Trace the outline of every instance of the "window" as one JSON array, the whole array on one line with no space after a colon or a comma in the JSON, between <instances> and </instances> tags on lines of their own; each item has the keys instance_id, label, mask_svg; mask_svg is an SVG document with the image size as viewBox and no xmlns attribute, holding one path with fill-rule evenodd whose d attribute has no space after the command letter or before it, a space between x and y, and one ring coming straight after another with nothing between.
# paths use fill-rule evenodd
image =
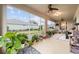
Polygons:
<instances>
[{"instance_id":1,"label":"window","mask_svg":"<svg viewBox=\"0 0 79 59\"><path fill-rule=\"evenodd\" d=\"M55 28L55 22L48 20L48 30L51 30Z\"/></svg>"},{"instance_id":2,"label":"window","mask_svg":"<svg viewBox=\"0 0 79 59\"><path fill-rule=\"evenodd\" d=\"M33 34L40 34L44 32L45 22L45 20L44 19L40 17L30 13L26 11L21 10L11 6L7 6L7 14L6 12L7 16L7 31L13 32L16 31L19 33Z\"/></svg>"}]
</instances>

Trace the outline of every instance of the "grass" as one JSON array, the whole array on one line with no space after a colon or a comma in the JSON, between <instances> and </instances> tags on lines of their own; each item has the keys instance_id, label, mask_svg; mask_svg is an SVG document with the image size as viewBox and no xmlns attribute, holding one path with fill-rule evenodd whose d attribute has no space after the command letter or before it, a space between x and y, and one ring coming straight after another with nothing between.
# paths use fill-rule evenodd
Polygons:
<instances>
[{"instance_id":1,"label":"grass","mask_svg":"<svg viewBox=\"0 0 79 59\"><path fill-rule=\"evenodd\" d=\"M33 30L31 31L20 31L17 33L21 33L30 34L39 34L43 32L45 31L43 31Z\"/></svg>"},{"instance_id":2,"label":"grass","mask_svg":"<svg viewBox=\"0 0 79 59\"><path fill-rule=\"evenodd\" d=\"M31 31L27 30L29 31L18 31L18 33L30 34L44 34L44 30L39 31L41 30L29 30ZM54 29L47 29L51 31Z\"/></svg>"}]
</instances>

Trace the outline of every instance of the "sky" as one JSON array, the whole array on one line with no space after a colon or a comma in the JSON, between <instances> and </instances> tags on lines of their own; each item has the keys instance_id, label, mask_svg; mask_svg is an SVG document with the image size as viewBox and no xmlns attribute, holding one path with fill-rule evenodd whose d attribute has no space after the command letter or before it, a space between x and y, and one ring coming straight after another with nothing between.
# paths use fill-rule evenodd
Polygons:
<instances>
[{"instance_id":1,"label":"sky","mask_svg":"<svg viewBox=\"0 0 79 59\"><path fill-rule=\"evenodd\" d=\"M18 9L10 6L7 6L7 19L17 19L22 20L26 20L26 17L28 20L30 15L30 19L32 17L30 13L29 15L29 13Z\"/></svg>"},{"instance_id":2,"label":"sky","mask_svg":"<svg viewBox=\"0 0 79 59\"><path fill-rule=\"evenodd\" d=\"M33 20L37 22L39 26L40 24L40 20L42 25L43 24L44 25L45 20L44 19L40 17L30 13L16 8L9 6L7 6L7 10L6 15L7 13L7 19L12 19L10 20L15 19L16 19L26 22L30 20ZM48 22L49 25L54 24L53 22L49 21Z\"/></svg>"}]
</instances>

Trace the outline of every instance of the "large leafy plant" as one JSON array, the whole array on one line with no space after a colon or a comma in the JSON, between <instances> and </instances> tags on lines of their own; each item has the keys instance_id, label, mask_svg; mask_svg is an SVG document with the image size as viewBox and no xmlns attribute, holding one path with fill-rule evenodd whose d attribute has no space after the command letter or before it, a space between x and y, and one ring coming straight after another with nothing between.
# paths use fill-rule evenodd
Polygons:
<instances>
[{"instance_id":1,"label":"large leafy plant","mask_svg":"<svg viewBox=\"0 0 79 59\"><path fill-rule=\"evenodd\" d=\"M1 46L5 46L6 48L6 53L10 54L15 53L16 53L20 50L19 49L23 48L21 46L23 40L28 39L26 38L28 37L23 34L18 34L15 32L8 32L3 36L1 37L0 44Z\"/></svg>"},{"instance_id":2,"label":"large leafy plant","mask_svg":"<svg viewBox=\"0 0 79 59\"><path fill-rule=\"evenodd\" d=\"M0 37L0 47L5 46L6 46L6 41L4 37Z\"/></svg>"},{"instance_id":3,"label":"large leafy plant","mask_svg":"<svg viewBox=\"0 0 79 59\"><path fill-rule=\"evenodd\" d=\"M28 38L26 34L17 34L17 38L21 41L21 44L24 44L25 42L26 40L27 42Z\"/></svg>"}]
</instances>

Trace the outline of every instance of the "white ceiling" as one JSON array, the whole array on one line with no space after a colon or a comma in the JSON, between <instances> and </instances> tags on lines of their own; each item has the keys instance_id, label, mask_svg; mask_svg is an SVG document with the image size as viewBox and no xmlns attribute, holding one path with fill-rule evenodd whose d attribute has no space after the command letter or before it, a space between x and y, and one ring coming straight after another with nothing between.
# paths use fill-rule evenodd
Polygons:
<instances>
[{"instance_id":1,"label":"white ceiling","mask_svg":"<svg viewBox=\"0 0 79 59\"><path fill-rule=\"evenodd\" d=\"M55 20L61 20L61 18L62 18L66 20L72 20L76 11L78 5L72 4L55 4L51 7L55 7L59 9L57 12L61 12L61 15L57 16L53 16L54 12L53 13L52 12L50 16L48 13L48 4L27 4L27 6L32 8L33 9L38 11L44 14L49 16Z\"/></svg>"}]
</instances>

